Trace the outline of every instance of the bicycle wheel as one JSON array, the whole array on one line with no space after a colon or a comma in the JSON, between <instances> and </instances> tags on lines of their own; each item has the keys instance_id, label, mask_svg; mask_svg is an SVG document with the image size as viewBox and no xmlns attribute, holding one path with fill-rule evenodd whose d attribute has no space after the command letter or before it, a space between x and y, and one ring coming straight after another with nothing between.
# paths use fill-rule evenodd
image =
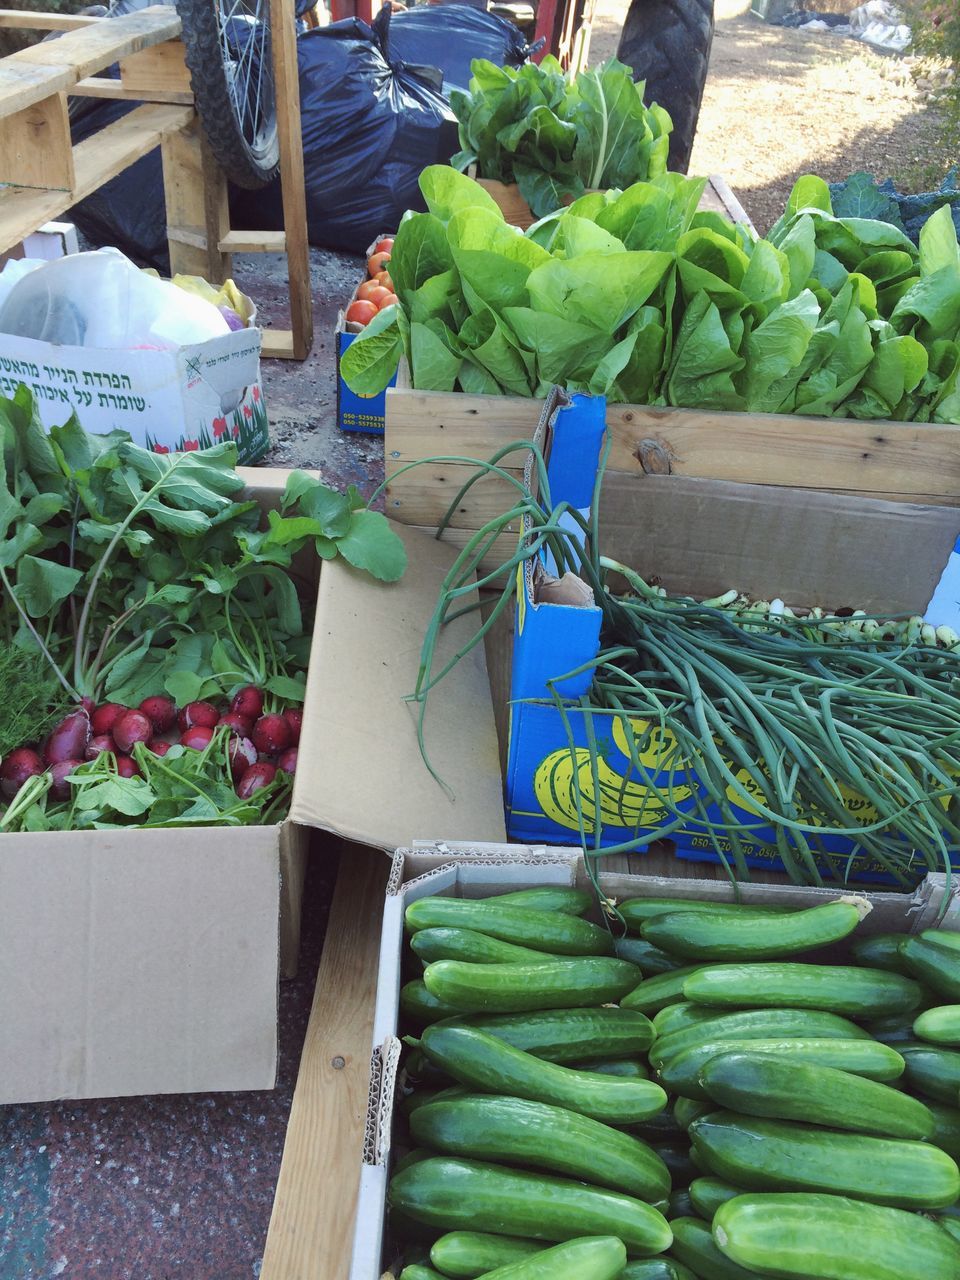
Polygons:
<instances>
[{"instance_id":1,"label":"bicycle wheel","mask_svg":"<svg viewBox=\"0 0 960 1280\"><path fill-rule=\"evenodd\" d=\"M243 188L254 189L267 185L277 174L279 161L275 92L269 25L269 0L175 0L182 21L185 55L200 121L214 154L230 181Z\"/></svg>"}]
</instances>

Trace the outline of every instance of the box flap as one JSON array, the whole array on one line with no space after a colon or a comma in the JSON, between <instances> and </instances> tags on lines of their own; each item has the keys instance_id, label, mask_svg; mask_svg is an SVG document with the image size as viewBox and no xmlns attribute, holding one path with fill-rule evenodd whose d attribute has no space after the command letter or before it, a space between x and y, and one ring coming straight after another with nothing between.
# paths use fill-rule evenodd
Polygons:
<instances>
[{"instance_id":1,"label":"box flap","mask_svg":"<svg viewBox=\"0 0 960 1280\"><path fill-rule=\"evenodd\" d=\"M479 644L430 692L424 736L429 755L445 786L439 786L423 762L417 740L417 705L404 700L415 687L424 635L444 578L457 552L421 531L393 524L408 549L409 567L398 584L379 585L338 558L325 564L321 574L298 772L291 813L293 821L328 830L350 840L391 850L433 830L450 839L502 841L505 836L498 744L483 645ZM463 647L479 626L480 614L471 613L446 626L438 644L436 669Z\"/></svg>"}]
</instances>

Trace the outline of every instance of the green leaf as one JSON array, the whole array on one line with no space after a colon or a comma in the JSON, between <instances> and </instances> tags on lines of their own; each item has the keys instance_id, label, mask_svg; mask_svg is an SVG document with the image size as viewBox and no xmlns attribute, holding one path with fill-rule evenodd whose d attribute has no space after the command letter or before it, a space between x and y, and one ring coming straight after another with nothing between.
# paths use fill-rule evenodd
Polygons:
<instances>
[{"instance_id":1,"label":"green leaf","mask_svg":"<svg viewBox=\"0 0 960 1280\"><path fill-rule=\"evenodd\" d=\"M300 498L299 505L303 514L317 521L321 527L321 533L326 536L337 537L346 531L349 524L350 498L316 479L310 489L305 491Z\"/></svg>"},{"instance_id":2,"label":"green leaf","mask_svg":"<svg viewBox=\"0 0 960 1280\"><path fill-rule=\"evenodd\" d=\"M337 543L338 552L351 564L366 571L379 580L389 582L398 580L403 574L407 565L407 557L404 545L384 515L366 509L353 512L349 531Z\"/></svg>"},{"instance_id":3,"label":"green leaf","mask_svg":"<svg viewBox=\"0 0 960 1280\"><path fill-rule=\"evenodd\" d=\"M446 165L432 165L423 170L420 176L419 185L430 213L444 223L449 221L459 210L475 208L484 209L498 214L502 222L502 214L493 198L476 182Z\"/></svg>"},{"instance_id":4,"label":"green leaf","mask_svg":"<svg viewBox=\"0 0 960 1280\"><path fill-rule=\"evenodd\" d=\"M306 675L300 675L296 677L278 675L270 678L266 683L266 690L286 702L302 704L304 700L306 688Z\"/></svg>"},{"instance_id":5,"label":"green leaf","mask_svg":"<svg viewBox=\"0 0 960 1280\"><path fill-rule=\"evenodd\" d=\"M806 290L796 298L781 304L749 334L745 347L746 367L740 385L748 411L771 411L767 399L770 389L793 370L800 368L820 318L819 306L813 292ZM775 397L774 405L782 401L782 394Z\"/></svg>"},{"instance_id":6,"label":"green leaf","mask_svg":"<svg viewBox=\"0 0 960 1280\"><path fill-rule=\"evenodd\" d=\"M318 482L316 478L301 470L294 470L289 473L281 501L281 510L285 511L291 506L299 502L302 497L316 487Z\"/></svg>"},{"instance_id":7,"label":"green leaf","mask_svg":"<svg viewBox=\"0 0 960 1280\"><path fill-rule=\"evenodd\" d=\"M383 392L396 372L403 350L403 340L398 308L391 307L379 312L343 353L340 359L341 374L349 388L358 396L372 397Z\"/></svg>"},{"instance_id":8,"label":"green leaf","mask_svg":"<svg viewBox=\"0 0 960 1280\"><path fill-rule=\"evenodd\" d=\"M17 563L17 582L16 595L30 617L39 618L54 614L59 605L71 595L84 577L83 571L29 555L23 555Z\"/></svg>"},{"instance_id":9,"label":"green leaf","mask_svg":"<svg viewBox=\"0 0 960 1280\"><path fill-rule=\"evenodd\" d=\"M410 325L411 371L414 387L419 390L442 391L453 391L462 362L438 335L424 325L415 322Z\"/></svg>"},{"instance_id":10,"label":"green leaf","mask_svg":"<svg viewBox=\"0 0 960 1280\"><path fill-rule=\"evenodd\" d=\"M406 307L408 294L420 288L428 281L449 271L453 264L443 222L432 214L416 213L406 219L398 230L391 255L389 268L395 291Z\"/></svg>"},{"instance_id":11,"label":"green leaf","mask_svg":"<svg viewBox=\"0 0 960 1280\"><path fill-rule=\"evenodd\" d=\"M855 217L887 221L903 230L898 204L895 198L881 191L870 174L863 172L854 173L845 183L831 185L832 212L838 217Z\"/></svg>"},{"instance_id":12,"label":"green leaf","mask_svg":"<svg viewBox=\"0 0 960 1280\"><path fill-rule=\"evenodd\" d=\"M138 817L146 813L156 801L155 793L144 779L137 777L114 777L91 785L75 786L74 805L78 811L109 810L131 817Z\"/></svg>"},{"instance_id":13,"label":"green leaf","mask_svg":"<svg viewBox=\"0 0 960 1280\"><path fill-rule=\"evenodd\" d=\"M671 254L659 252L633 251L621 254L591 252L571 260L555 259L531 272L526 285L533 308L562 317L572 315L612 334L645 303L660 283L672 262Z\"/></svg>"},{"instance_id":14,"label":"green leaf","mask_svg":"<svg viewBox=\"0 0 960 1280\"><path fill-rule=\"evenodd\" d=\"M921 273L926 277L945 268L952 268L956 274L960 288L960 246L950 207L945 204L928 218L921 230L919 240L919 253Z\"/></svg>"},{"instance_id":15,"label":"green leaf","mask_svg":"<svg viewBox=\"0 0 960 1280\"><path fill-rule=\"evenodd\" d=\"M165 677L163 682L165 690L178 706L184 706L198 699L203 683L203 678L192 671L180 669L172 672Z\"/></svg>"}]
</instances>

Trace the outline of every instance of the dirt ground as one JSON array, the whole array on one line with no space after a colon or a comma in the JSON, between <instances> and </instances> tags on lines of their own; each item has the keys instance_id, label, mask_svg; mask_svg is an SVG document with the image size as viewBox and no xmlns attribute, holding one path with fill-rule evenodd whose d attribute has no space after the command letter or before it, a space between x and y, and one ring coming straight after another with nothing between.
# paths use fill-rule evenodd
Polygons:
<instances>
[{"instance_id":1,"label":"dirt ground","mask_svg":"<svg viewBox=\"0 0 960 1280\"><path fill-rule=\"evenodd\" d=\"M749 13L749 0L716 0L716 29L704 98L689 171L724 175L761 232L779 216L796 177L812 171L833 182L863 169L879 178L893 176L902 189L931 189L921 184L936 170L941 178L949 163L938 138L938 121L925 92L915 84L912 61L873 52L851 38L771 26ZM591 63L615 55L627 0L599 0L590 49Z\"/></svg>"}]
</instances>

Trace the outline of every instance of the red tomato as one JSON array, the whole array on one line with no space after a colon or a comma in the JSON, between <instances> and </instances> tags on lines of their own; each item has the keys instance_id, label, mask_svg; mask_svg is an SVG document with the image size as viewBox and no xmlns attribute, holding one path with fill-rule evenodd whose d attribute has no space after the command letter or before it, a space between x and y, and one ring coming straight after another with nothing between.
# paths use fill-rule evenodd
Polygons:
<instances>
[{"instance_id":1,"label":"red tomato","mask_svg":"<svg viewBox=\"0 0 960 1280\"><path fill-rule=\"evenodd\" d=\"M375 278L376 283L392 292L394 287L393 283L388 271L385 270L378 273Z\"/></svg>"},{"instance_id":2,"label":"red tomato","mask_svg":"<svg viewBox=\"0 0 960 1280\"><path fill-rule=\"evenodd\" d=\"M384 264L390 260L390 253L386 252L376 252L368 260L368 275L373 278L384 269Z\"/></svg>"},{"instance_id":3,"label":"red tomato","mask_svg":"<svg viewBox=\"0 0 960 1280\"><path fill-rule=\"evenodd\" d=\"M378 280L368 279L361 284L357 290L356 299L362 301L374 300L371 296L371 292L376 293L382 286Z\"/></svg>"},{"instance_id":4,"label":"red tomato","mask_svg":"<svg viewBox=\"0 0 960 1280\"><path fill-rule=\"evenodd\" d=\"M398 299L396 295L385 291L385 295L378 303L378 309L381 310L385 309L390 306L398 304Z\"/></svg>"},{"instance_id":5,"label":"red tomato","mask_svg":"<svg viewBox=\"0 0 960 1280\"><path fill-rule=\"evenodd\" d=\"M390 255L394 246L394 237L385 237L376 243L373 253L379 253L384 252Z\"/></svg>"},{"instance_id":6,"label":"red tomato","mask_svg":"<svg viewBox=\"0 0 960 1280\"><path fill-rule=\"evenodd\" d=\"M346 314L346 321L365 326L372 320L377 313L378 307L371 301L356 301L348 307Z\"/></svg>"}]
</instances>

